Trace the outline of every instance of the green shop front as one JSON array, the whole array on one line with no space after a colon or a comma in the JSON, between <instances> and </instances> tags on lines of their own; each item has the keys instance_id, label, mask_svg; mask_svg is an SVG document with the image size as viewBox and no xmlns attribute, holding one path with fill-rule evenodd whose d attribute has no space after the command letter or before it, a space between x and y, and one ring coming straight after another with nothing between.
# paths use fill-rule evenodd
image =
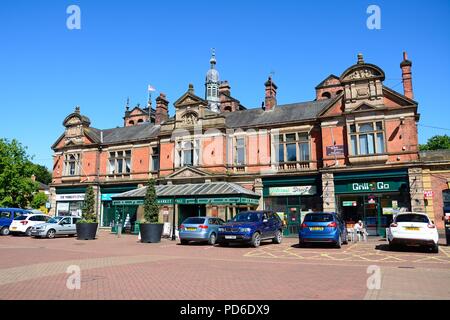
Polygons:
<instances>
[{"instance_id":1,"label":"green shop front","mask_svg":"<svg viewBox=\"0 0 450 320\"><path fill-rule=\"evenodd\" d=\"M385 230L392 221L394 214L401 211L409 211L411 206L410 201L408 174L407 170L391 170L387 171L356 172L335 174L334 179L337 211L349 226L362 219L370 236L385 236Z\"/></svg>"},{"instance_id":2,"label":"green shop front","mask_svg":"<svg viewBox=\"0 0 450 320\"><path fill-rule=\"evenodd\" d=\"M172 223L174 219L178 227L186 218L196 216L214 216L219 217L226 221L230 219L238 212L242 210L257 209L259 202L259 195L236 184L225 182L209 182L211 183L193 184L169 185L158 185L155 187L157 195L157 202L160 207L160 221L164 223ZM126 192L119 195L113 196L112 206L114 210L122 222L130 212L137 212L138 222L143 216L143 206L146 191L145 187Z\"/></svg>"},{"instance_id":3,"label":"green shop front","mask_svg":"<svg viewBox=\"0 0 450 320\"><path fill-rule=\"evenodd\" d=\"M138 185L135 184L131 185L125 185L103 186L100 188L101 196L100 194L101 206L101 214L100 225L104 228L108 227L112 227L118 222L117 215L114 210L112 203L112 197L125 192L136 189ZM131 211L127 213L130 219L130 224L136 219L136 212Z\"/></svg>"},{"instance_id":4,"label":"green shop front","mask_svg":"<svg viewBox=\"0 0 450 320\"><path fill-rule=\"evenodd\" d=\"M264 210L272 210L277 213L284 222L285 226L284 233L285 236L298 236L298 231L299 225L303 219L304 215L309 212L320 211L322 202L320 195L320 180L318 176L305 176L301 177L284 177L263 179Z\"/></svg>"}]
</instances>

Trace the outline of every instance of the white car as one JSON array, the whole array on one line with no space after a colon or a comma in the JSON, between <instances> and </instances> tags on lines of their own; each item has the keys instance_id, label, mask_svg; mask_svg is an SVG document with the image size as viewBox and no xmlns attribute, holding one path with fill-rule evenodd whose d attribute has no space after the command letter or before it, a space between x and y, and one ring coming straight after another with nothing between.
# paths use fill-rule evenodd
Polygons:
<instances>
[{"instance_id":1,"label":"white car","mask_svg":"<svg viewBox=\"0 0 450 320\"><path fill-rule=\"evenodd\" d=\"M435 225L425 213L403 212L395 216L393 221L390 226L387 233L387 237L390 249L394 249L398 245L403 245L426 246L431 248L433 253L438 253L439 249L438 242L439 238L437 229Z\"/></svg>"},{"instance_id":2,"label":"white car","mask_svg":"<svg viewBox=\"0 0 450 320\"><path fill-rule=\"evenodd\" d=\"M51 217L47 215L43 214L26 214L28 215L17 216L12 222L9 228L11 235L24 234L30 237L31 233L32 227L39 224L46 223Z\"/></svg>"}]
</instances>

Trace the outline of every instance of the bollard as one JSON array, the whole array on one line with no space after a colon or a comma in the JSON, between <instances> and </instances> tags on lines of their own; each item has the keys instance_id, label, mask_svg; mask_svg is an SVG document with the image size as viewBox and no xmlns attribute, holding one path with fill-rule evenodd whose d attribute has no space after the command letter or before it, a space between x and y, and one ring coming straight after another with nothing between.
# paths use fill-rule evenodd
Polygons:
<instances>
[{"instance_id":1,"label":"bollard","mask_svg":"<svg viewBox=\"0 0 450 320\"><path fill-rule=\"evenodd\" d=\"M117 237L119 238L121 237L122 229L122 224L120 223L118 223L117 228Z\"/></svg>"}]
</instances>

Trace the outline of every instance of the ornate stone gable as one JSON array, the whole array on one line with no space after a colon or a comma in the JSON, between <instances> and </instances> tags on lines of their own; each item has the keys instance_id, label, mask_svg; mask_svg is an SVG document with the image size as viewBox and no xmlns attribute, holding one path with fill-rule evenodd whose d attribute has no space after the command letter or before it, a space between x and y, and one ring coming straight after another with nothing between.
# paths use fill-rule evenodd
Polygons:
<instances>
[{"instance_id":1,"label":"ornate stone gable","mask_svg":"<svg viewBox=\"0 0 450 320\"><path fill-rule=\"evenodd\" d=\"M184 167L176 171L167 177L168 178L203 178L208 176L208 174L198 169L193 168L188 166L189 167Z\"/></svg>"}]
</instances>

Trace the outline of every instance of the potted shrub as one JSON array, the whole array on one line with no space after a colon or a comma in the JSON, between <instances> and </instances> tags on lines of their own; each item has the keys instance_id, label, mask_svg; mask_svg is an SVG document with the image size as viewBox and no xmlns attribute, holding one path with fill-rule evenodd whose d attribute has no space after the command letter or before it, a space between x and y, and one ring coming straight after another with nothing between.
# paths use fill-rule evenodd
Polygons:
<instances>
[{"instance_id":1,"label":"potted shrub","mask_svg":"<svg viewBox=\"0 0 450 320\"><path fill-rule=\"evenodd\" d=\"M83 203L82 212L82 219L76 224L77 238L79 240L94 240L96 236L98 226L96 213L95 212L95 194L92 186L89 186L86 190L85 199Z\"/></svg>"},{"instance_id":2,"label":"potted shrub","mask_svg":"<svg viewBox=\"0 0 450 320\"><path fill-rule=\"evenodd\" d=\"M158 222L159 214L159 207L157 203L155 184L154 180L152 178L148 181L146 193L144 201L144 220L140 224L141 242L146 243L155 243L160 242L163 230L163 224Z\"/></svg>"}]
</instances>

